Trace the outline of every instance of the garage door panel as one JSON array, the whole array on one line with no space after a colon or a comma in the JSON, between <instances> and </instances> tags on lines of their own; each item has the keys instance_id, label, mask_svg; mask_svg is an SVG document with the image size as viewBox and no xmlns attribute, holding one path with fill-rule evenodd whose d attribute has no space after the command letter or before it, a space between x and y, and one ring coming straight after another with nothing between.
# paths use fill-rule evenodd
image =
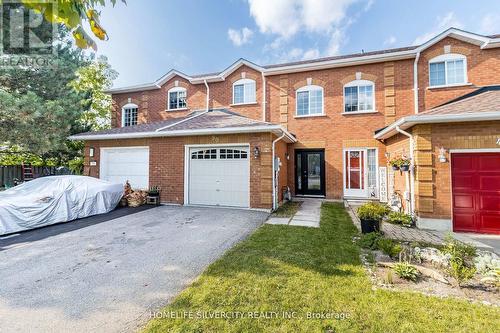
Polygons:
<instances>
[{"instance_id":1,"label":"garage door panel","mask_svg":"<svg viewBox=\"0 0 500 333\"><path fill-rule=\"evenodd\" d=\"M249 207L249 168L248 147L234 146L229 147L217 148L207 147L190 149L189 160L188 200L190 204L217 205L224 206ZM200 151L210 151L210 158L204 158L207 154L200 156ZM242 152L245 158L241 158ZM196 155L196 159L191 158Z\"/></svg>"},{"instance_id":2,"label":"garage door panel","mask_svg":"<svg viewBox=\"0 0 500 333\"><path fill-rule=\"evenodd\" d=\"M474 188L473 187L473 176L471 175L465 175L461 174L460 176L454 176L453 179L454 188L457 189L461 189L465 190Z\"/></svg>"},{"instance_id":3,"label":"garage door panel","mask_svg":"<svg viewBox=\"0 0 500 333\"><path fill-rule=\"evenodd\" d=\"M454 153L452 156L452 187L453 209L453 225L455 231L468 231L500 234L500 153Z\"/></svg>"},{"instance_id":4,"label":"garage door panel","mask_svg":"<svg viewBox=\"0 0 500 333\"><path fill-rule=\"evenodd\" d=\"M480 156L478 158L478 162L479 168L482 172L486 172L490 171L497 172L500 165L500 156L495 156L493 153L492 155Z\"/></svg>"},{"instance_id":5,"label":"garage door panel","mask_svg":"<svg viewBox=\"0 0 500 333\"><path fill-rule=\"evenodd\" d=\"M123 184L127 181L129 181L133 189L147 189L149 186L149 148L145 147L125 147L121 148L102 148L101 153L100 178L115 183L119 183Z\"/></svg>"},{"instance_id":6,"label":"garage door panel","mask_svg":"<svg viewBox=\"0 0 500 333\"><path fill-rule=\"evenodd\" d=\"M454 207L457 208L473 208L474 206L474 196L472 195L468 195L456 194L452 197L454 197Z\"/></svg>"}]
</instances>

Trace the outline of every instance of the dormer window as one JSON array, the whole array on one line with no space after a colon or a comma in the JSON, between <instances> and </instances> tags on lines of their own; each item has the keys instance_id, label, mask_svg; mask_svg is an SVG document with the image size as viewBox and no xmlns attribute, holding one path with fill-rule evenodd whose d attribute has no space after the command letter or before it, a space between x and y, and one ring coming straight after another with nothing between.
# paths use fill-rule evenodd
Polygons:
<instances>
[{"instance_id":1,"label":"dormer window","mask_svg":"<svg viewBox=\"0 0 500 333\"><path fill-rule=\"evenodd\" d=\"M130 103L123 106L122 111L122 127L132 126L137 125L138 115L138 107L136 104Z\"/></svg>"},{"instance_id":2,"label":"dormer window","mask_svg":"<svg viewBox=\"0 0 500 333\"><path fill-rule=\"evenodd\" d=\"M445 54L434 58L429 61L429 83L430 87L449 86L465 84L467 81L467 74L466 57L459 54Z\"/></svg>"},{"instance_id":3,"label":"dormer window","mask_svg":"<svg viewBox=\"0 0 500 333\"><path fill-rule=\"evenodd\" d=\"M167 104L168 106L168 110L172 110L181 109L187 108L186 97L187 99L187 92L186 88L180 87L173 87L175 88L171 88L168 92L168 100Z\"/></svg>"},{"instance_id":4,"label":"dormer window","mask_svg":"<svg viewBox=\"0 0 500 333\"><path fill-rule=\"evenodd\" d=\"M251 79L241 79L233 83L233 104L247 104L256 102L256 82Z\"/></svg>"}]
</instances>

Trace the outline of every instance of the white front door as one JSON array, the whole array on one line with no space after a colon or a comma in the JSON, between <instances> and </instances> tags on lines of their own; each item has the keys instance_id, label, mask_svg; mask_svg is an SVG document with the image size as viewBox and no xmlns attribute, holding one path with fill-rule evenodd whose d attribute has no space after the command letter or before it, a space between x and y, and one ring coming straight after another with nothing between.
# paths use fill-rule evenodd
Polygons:
<instances>
[{"instance_id":1,"label":"white front door","mask_svg":"<svg viewBox=\"0 0 500 333\"><path fill-rule=\"evenodd\" d=\"M125 184L128 180L133 189L149 189L149 147L120 147L118 148L101 148L100 153L100 178L115 183Z\"/></svg>"},{"instance_id":2,"label":"white front door","mask_svg":"<svg viewBox=\"0 0 500 333\"><path fill-rule=\"evenodd\" d=\"M188 160L189 165L188 184L188 204L211 205L241 207L249 207L250 161L249 150L249 146L225 146L221 147L198 147L189 149Z\"/></svg>"},{"instance_id":3,"label":"white front door","mask_svg":"<svg viewBox=\"0 0 500 333\"><path fill-rule=\"evenodd\" d=\"M360 198L377 197L377 149L369 149L351 148L349 149L345 149L343 158L344 160L344 196L349 197L358 197Z\"/></svg>"}]
</instances>

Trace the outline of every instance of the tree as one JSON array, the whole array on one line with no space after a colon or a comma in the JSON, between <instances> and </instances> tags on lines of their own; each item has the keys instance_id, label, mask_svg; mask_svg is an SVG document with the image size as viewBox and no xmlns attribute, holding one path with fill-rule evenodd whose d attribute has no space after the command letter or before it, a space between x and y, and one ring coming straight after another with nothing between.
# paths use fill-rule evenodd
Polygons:
<instances>
[{"instance_id":1,"label":"tree","mask_svg":"<svg viewBox=\"0 0 500 333\"><path fill-rule=\"evenodd\" d=\"M110 118L112 106L112 100L110 95L104 92L112 86L112 81L119 75L116 71L112 69L106 57L102 56L97 59L86 66L79 68L76 73L77 78L70 85L78 92L86 93L88 95L84 103L90 106L84 111L80 119L82 125L89 127L94 130L106 129L110 127Z\"/></svg>"},{"instance_id":2,"label":"tree","mask_svg":"<svg viewBox=\"0 0 500 333\"><path fill-rule=\"evenodd\" d=\"M87 20L91 31L95 36L101 40L107 39L108 37L106 32L100 23L100 12L96 11L97 6L106 6L106 0L57 0L57 4L55 8L50 0L44 3L27 0L22 0L24 5L41 13L47 21L58 24L63 24L72 34L77 46L83 49L90 47L96 50L96 45L93 39L88 35L84 29L84 24ZM117 0L110 0L111 4L115 6ZM126 0L120 0L125 4Z\"/></svg>"}]
</instances>

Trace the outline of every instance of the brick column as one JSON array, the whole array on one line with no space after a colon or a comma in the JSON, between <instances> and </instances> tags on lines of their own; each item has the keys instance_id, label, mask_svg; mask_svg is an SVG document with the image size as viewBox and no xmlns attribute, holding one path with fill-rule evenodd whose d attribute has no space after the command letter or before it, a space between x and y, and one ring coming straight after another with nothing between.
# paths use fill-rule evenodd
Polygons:
<instances>
[{"instance_id":1,"label":"brick column","mask_svg":"<svg viewBox=\"0 0 500 333\"><path fill-rule=\"evenodd\" d=\"M432 142L432 138L431 125L419 125L414 127L412 133L414 137L415 175L415 183L416 209L418 212L429 213L434 213L434 201L435 197L434 188L434 172L433 165Z\"/></svg>"}]
</instances>

